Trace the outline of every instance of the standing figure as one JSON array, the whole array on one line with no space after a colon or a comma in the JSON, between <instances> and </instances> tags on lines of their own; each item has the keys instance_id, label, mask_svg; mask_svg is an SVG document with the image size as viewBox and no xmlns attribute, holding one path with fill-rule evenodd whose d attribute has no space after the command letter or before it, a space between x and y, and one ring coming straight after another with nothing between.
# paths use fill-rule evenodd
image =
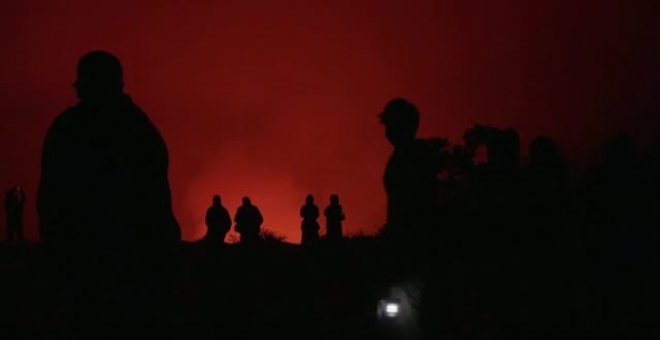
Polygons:
<instances>
[{"instance_id":1,"label":"standing figure","mask_svg":"<svg viewBox=\"0 0 660 340\"><path fill-rule=\"evenodd\" d=\"M407 300L411 302L407 315L413 320L418 321L408 323L406 332L419 339L418 332L428 332L426 338L432 339L440 338L435 330L436 325L452 325L450 321L441 319L441 315L450 315L446 301L450 301L449 297L442 295L446 290L439 289L440 284L435 278L438 271L448 272L450 267L443 264L449 256L442 257L437 254L446 253L446 247L439 247L439 240L436 236L438 224L435 218L438 199L438 174L433 155L433 144L416 137L419 125L420 116L416 106L401 97L388 102L379 118L385 129L385 136L393 148L384 173L384 185L387 196L387 223L381 232L389 244L388 259L393 276L412 283L401 290ZM435 306L448 309L440 311ZM424 290L418 287L429 287Z\"/></svg>"},{"instance_id":2,"label":"standing figure","mask_svg":"<svg viewBox=\"0 0 660 340\"><path fill-rule=\"evenodd\" d=\"M235 226L235 231L241 235L240 239L241 243L248 244L252 244L259 241L260 229L263 222L263 218L258 208L252 204L248 197L244 197L242 200L242 205L238 208L234 218Z\"/></svg>"},{"instance_id":3,"label":"standing figure","mask_svg":"<svg viewBox=\"0 0 660 340\"><path fill-rule=\"evenodd\" d=\"M14 241L14 235L18 241L23 241L23 209L26 198L25 194L21 187L15 187L8 191L5 196L5 204L7 219L7 241L10 242Z\"/></svg>"},{"instance_id":4,"label":"standing figure","mask_svg":"<svg viewBox=\"0 0 660 340\"><path fill-rule=\"evenodd\" d=\"M380 116L381 122L385 127L385 133L387 140L393 145L393 151L385 169L384 184L387 195L387 224L382 232L392 240L408 241L412 244L427 240L430 233L435 226L433 220L434 210L437 200L437 175L433 161L432 146L424 141L416 138L419 122L419 112L413 104L401 98L397 98L389 102Z\"/></svg>"},{"instance_id":5,"label":"standing figure","mask_svg":"<svg viewBox=\"0 0 660 340\"><path fill-rule=\"evenodd\" d=\"M302 232L302 245L305 246L311 245L317 242L319 238L319 229L320 227L317 220L319 216L319 208L314 204L314 200L311 194L306 197L306 204L301 208L300 212L300 216L303 218L301 226Z\"/></svg>"},{"instance_id":6,"label":"standing figure","mask_svg":"<svg viewBox=\"0 0 660 340\"><path fill-rule=\"evenodd\" d=\"M127 249L142 249L146 246L170 246L180 242L180 230L171 207L171 194L168 179L168 152L164 141L158 130L148 117L123 90L124 86L122 66L118 58L108 52L96 51L87 54L80 59L77 69L77 81L73 84L80 102L58 115L48 131L43 148L37 206L41 239L45 244L62 249L81 246L96 251L105 249L123 252Z\"/></svg>"},{"instance_id":7,"label":"standing figure","mask_svg":"<svg viewBox=\"0 0 660 340\"><path fill-rule=\"evenodd\" d=\"M212 206L208 208L205 217L205 222L207 226L207 233L204 240L213 245L224 244L224 240L227 233L230 230L232 221L227 209L222 204L220 195L214 195Z\"/></svg>"},{"instance_id":8,"label":"standing figure","mask_svg":"<svg viewBox=\"0 0 660 340\"><path fill-rule=\"evenodd\" d=\"M342 223L345 219L342 207L339 203L338 195L334 194L330 196L330 205L327 206L324 212L326 219L326 223L327 237L328 241L334 242L339 241L343 238Z\"/></svg>"}]
</instances>

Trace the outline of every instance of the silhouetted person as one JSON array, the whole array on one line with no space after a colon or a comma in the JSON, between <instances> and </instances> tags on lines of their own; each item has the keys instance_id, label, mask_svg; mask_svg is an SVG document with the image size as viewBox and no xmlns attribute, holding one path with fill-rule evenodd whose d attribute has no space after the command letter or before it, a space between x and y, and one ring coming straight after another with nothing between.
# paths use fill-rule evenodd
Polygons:
<instances>
[{"instance_id":1,"label":"silhouetted person","mask_svg":"<svg viewBox=\"0 0 660 340\"><path fill-rule=\"evenodd\" d=\"M19 241L23 241L23 208L27 197L21 187L14 187L5 194L5 204L7 223L7 241L10 242L14 241L14 237Z\"/></svg>"},{"instance_id":2,"label":"silhouetted person","mask_svg":"<svg viewBox=\"0 0 660 340\"><path fill-rule=\"evenodd\" d=\"M314 200L312 195L308 195L306 198L306 203L301 207L300 214L302 218L301 231L302 229L302 239L301 244L304 246L308 246L313 244L317 242L319 238L319 229L320 227L317 220L320 214L318 206L314 205Z\"/></svg>"},{"instance_id":3,"label":"silhouetted person","mask_svg":"<svg viewBox=\"0 0 660 340\"><path fill-rule=\"evenodd\" d=\"M576 241L580 238L576 228L568 228L569 197L568 178L568 169L555 143L551 138L542 136L534 139L529 145L529 162L525 172L524 199L519 209L525 218L523 233L526 250L523 255L527 263L526 268L530 306L528 324L539 334L545 334L550 338L556 338L559 321L568 322L561 311L575 300L565 286L567 278L574 278L570 272L578 252Z\"/></svg>"},{"instance_id":4,"label":"silhouetted person","mask_svg":"<svg viewBox=\"0 0 660 340\"><path fill-rule=\"evenodd\" d=\"M542 136L534 139L529 146L529 169L530 175L540 182L561 183L565 183L567 179L567 166L561 157L554 141L548 137Z\"/></svg>"},{"instance_id":5,"label":"silhouetted person","mask_svg":"<svg viewBox=\"0 0 660 340\"><path fill-rule=\"evenodd\" d=\"M324 212L326 219L327 240L333 242L339 241L343 238L342 223L345 219L345 216L342 207L339 203L339 196L334 194L330 196L330 204L326 208Z\"/></svg>"},{"instance_id":6,"label":"silhouetted person","mask_svg":"<svg viewBox=\"0 0 660 340\"><path fill-rule=\"evenodd\" d=\"M660 275L657 275L657 264L660 259L660 249L658 245L660 241L660 201L660 140L655 140L642 158L641 162L642 181L643 185L641 197L640 216L641 241L639 246L641 258L638 273L647 273L645 280L642 275L635 278L641 282L641 287L638 287L638 296L642 297L643 301L647 301L640 309L645 316L639 323L644 325L657 325L657 305L660 300L660 292L657 288L660 284ZM653 326L653 329L657 330L657 326Z\"/></svg>"},{"instance_id":7,"label":"silhouetted person","mask_svg":"<svg viewBox=\"0 0 660 340\"><path fill-rule=\"evenodd\" d=\"M95 249L122 249L127 246L175 244L180 240L180 230L171 208L171 197L167 174L168 170L168 153L163 139L157 129L141 109L123 91L123 70L118 58L106 52L96 51L87 54L80 59L77 69L77 79L74 85L79 100L78 104L66 110L55 119L46 136L42 155L41 174L37 203L41 236L44 243L51 245L85 245Z\"/></svg>"},{"instance_id":8,"label":"silhouetted person","mask_svg":"<svg viewBox=\"0 0 660 340\"><path fill-rule=\"evenodd\" d=\"M438 227L435 217L438 204L438 172L435 164L433 143L416 138L420 118L417 108L405 99L398 98L390 101L385 107L379 118L385 129L385 136L394 148L386 167L384 175L384 184L387 197L387 222L381 232L388 244L387 255L392 279L396 281L402 280L416 282L404 290L409 301L414 301L410 312L414 319L419 319L422 328L429 332L429 339L434 337L429 330L432 324L449 324L439 320L438 313L430 305L437 305L440 299L424 297L437 294L437 289L426 290L414 288L420 285L428 287L438 287L438 281L432 279L432 268L442 267L443 271L447 266L437 266L435 254L446 249L437 245L438 238L434 237Z\"/></svg>"},{"instance_id":9,"label":"silhouetted person","mask_svg":"<svg viewBox=\"0 0 660 340\"><path fill-rule=\"evenodd\" d=\"M615 255L615 251L620 251L627 237L632 235L638 225L639 209L639 193L642 186L638 164L636 146L630 137L623 135L619 135L608 141L604 148L603 159L603 164L586 175L582 184L583 196L589 227L588 236L592 252L602 258L609 257L613 261L618 261L623 259Z\"/></svg>"},{"instance_id":10,"label":"silhouetted person","mask_svg":"<svg viewBox=\"0 0 660 340\"><path fill-rule=\"evenodd\" d=\"M660 140L656 140L651 146L648 151L644 156L640 167L642 170L642 176L644 183L643 193L644 209L647 213L645 214L646 224L653 232L652 242L656 244L660 242L660 230L654 227L660 224Z\"/></svg>"},{"instance_id":11,"label":"silhouetted person","mask_svg":"<svg viewBox=\"0 0 660 340\"><path fill-rule=\"evenodd\" d=\"M628 311L640 309L645 294L657 290L657 288L645 286L649 276L648 268L654 268L648 263L650 249L657 248L657 244L650 244L656 225L646 229L643 195L645 185L637 156L637 150L634 142L629 136L619 135L609 140L605 145L602 165L586 175L581 187L581 195L586 222L585 241L592 265L592 273L593 310L598 314L599 324L595 326L607 333L623 334L637 327L628 316Z\"/></svg>"},{"instance_id":12,"label":"silhouetted person","mask_svg":"<svg viewBox=\"0 0 660 340\"><path fill-rule=\"evenodd\" d=\"M469 265L470 275L475 275L467 281L474 285L472 294L477 295L477 303L484 309L484 313L507 324L518 324L522 322L519 311L525 303L523 282L525 274L526 228L524 216L521 212L523 201L523 179L519 164L520 156L520 141L517 131L513 129L490 129L486 131L487 163L476 168L471 180L470 223L463 226L469 229L467 245L470 249L466 261Z\"/></svg>"},{"instance_id":13,"label":"silhouetted person","mask_svg":"<svg viewBox=\"0 0 660 340\"><path fill-rule=\"evenodd\" d=\"M204 240L213 245L224 244L224 240L227 233L230 229L232 223L231 218L226 208L222 204L220 195L214 195L212 206L208 208L205 217L205 222L207 226L207 233Z\"/></svg>"},{"instance_id":14,"label":"silhouetted person","mask_svg":"<svg viewBox=\"0 0 660 340\"><path fill-rule=\"evenodd\" d=\"M430 233L433 226L433 212L437 199L437 174L433 164L432 150L429 144L415 138L419 124L419 112L413 104L403 99L399 98L389 102L380 116L381 123L385 126L385 135L394 148L393 152L387 164L384 176L384 184L388 199L387 208L387 224L384 229L384 234L393 239L422 240Z\"/></svg>"},{"instance_id":15,"label":"silhouetted person","mask_svg":"<svg viewBox=\"0 0 660 340\"><path fill-rule=\"evenodd\" d=\"M526 206L532 228L531 235L534 240L536 250L556 246L561 232L562 223L561 219L566 210L568 190L568 170L553 140L547 137L538 137L529 144L529 163L526 173Z\"/></svg>"},{"instance_id":16,"label":"silhouetted person","mask_svg":"<svg viewBox=\"0 0 660 340\"><path fill-rule=\"evenodd\" d=\"M242 205L238 208L234 218L235 226L235 231L241 235L241 243L251 244L259 241L260 229L263 222L263 218L258 208L252 204L248 197L244 197L242 200Z\"/></svg>"},{"instance_id":17,"label":"silhouetted person","mask_svg":"<svg viewBox=\"0 0 660 340\"><path fill-rule=\"evenodd\" d=\"M511 128L494 132L487 144L487 151L488 165L492 170L509 172L518 170L520 159L520 141L518 133L515 129Z\"/></svg>"}]
</instances>

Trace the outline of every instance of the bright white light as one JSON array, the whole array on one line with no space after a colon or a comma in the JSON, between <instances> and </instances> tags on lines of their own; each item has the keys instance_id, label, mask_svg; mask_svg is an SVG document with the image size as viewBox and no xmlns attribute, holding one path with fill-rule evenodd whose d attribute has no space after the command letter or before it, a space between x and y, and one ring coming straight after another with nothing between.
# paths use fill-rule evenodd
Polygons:
<instances>
[{"instance_id":1,"label":"bright white light","mask_svg":"<svg viewBox=\"0 0 660 340\"><path fill-rule=\"evenodd\" d=\"M396 303L391 303L391 302L386 304L385 311L386 315L390 317L395 317L399 312L399 305Z\"/></svg>"}]
</instances>

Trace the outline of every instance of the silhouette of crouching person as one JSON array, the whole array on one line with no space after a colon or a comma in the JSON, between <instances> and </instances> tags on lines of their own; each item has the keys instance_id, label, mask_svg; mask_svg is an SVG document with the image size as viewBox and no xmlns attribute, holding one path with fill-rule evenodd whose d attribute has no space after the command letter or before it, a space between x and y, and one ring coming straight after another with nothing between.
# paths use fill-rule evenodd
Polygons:
<instances>
[{"instance_id":1,"label":"silhouette of crouching person","mask_svg":"<svg viewBox=\"0 0 660 340\"><path fill-rule=\"evenodd\" d=\"M242 205L238 208L234 218L235 226L235 231L240 234L240 244L254 244L259 242L260 236L261 226L263 222L263 218L262 215L257 207L253 205L248 197L244 197L242 200Z\"/></svg>"}]
</instances>

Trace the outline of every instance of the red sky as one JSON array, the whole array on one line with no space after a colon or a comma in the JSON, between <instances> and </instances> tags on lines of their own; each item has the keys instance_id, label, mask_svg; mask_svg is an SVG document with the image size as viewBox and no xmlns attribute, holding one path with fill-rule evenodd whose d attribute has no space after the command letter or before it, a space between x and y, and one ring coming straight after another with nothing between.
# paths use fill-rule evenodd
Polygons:
<instances>
[{"instance_id":1,"label":"red sky","mask_svg":"<svg viewBox=\"0 0 660 340\"><path fill-rule=\"evenodd\" d=\"M658 5L651 2L615 1L524 1L215 1L42 1L14 0L0 2L0 28L3 37L0 58L0 142L5 146L0 165L0 189L22 184L30 195L25 217L27 238L38 239L34 202L39 173L39 159L45 131L57 114L77 101L71 86L78 57L91 50L102 49L115 53L124 62L127 92L146 111L166 139L170 153L170 175L175 211L187 241L204 235L203 215L214 193L220 193L232 215L242 196L249 195L265 216L265 227L286 235L289 241L300 242L298 210L308 192L314 194L323 209L331 193L339 193L346 212L348 233L373 233L385 220L385 199L381 177L390 150L376 116L390 98L401 95L416 103L422 112L421 137L445 136L457 142L465 129L477 122L518 128L524 143L540 133L556 138L570 162L579 169L597 161L600 144L615 132L628 132L644 144L653 138L660 127Z\"/></svg>"}]
</instances>

